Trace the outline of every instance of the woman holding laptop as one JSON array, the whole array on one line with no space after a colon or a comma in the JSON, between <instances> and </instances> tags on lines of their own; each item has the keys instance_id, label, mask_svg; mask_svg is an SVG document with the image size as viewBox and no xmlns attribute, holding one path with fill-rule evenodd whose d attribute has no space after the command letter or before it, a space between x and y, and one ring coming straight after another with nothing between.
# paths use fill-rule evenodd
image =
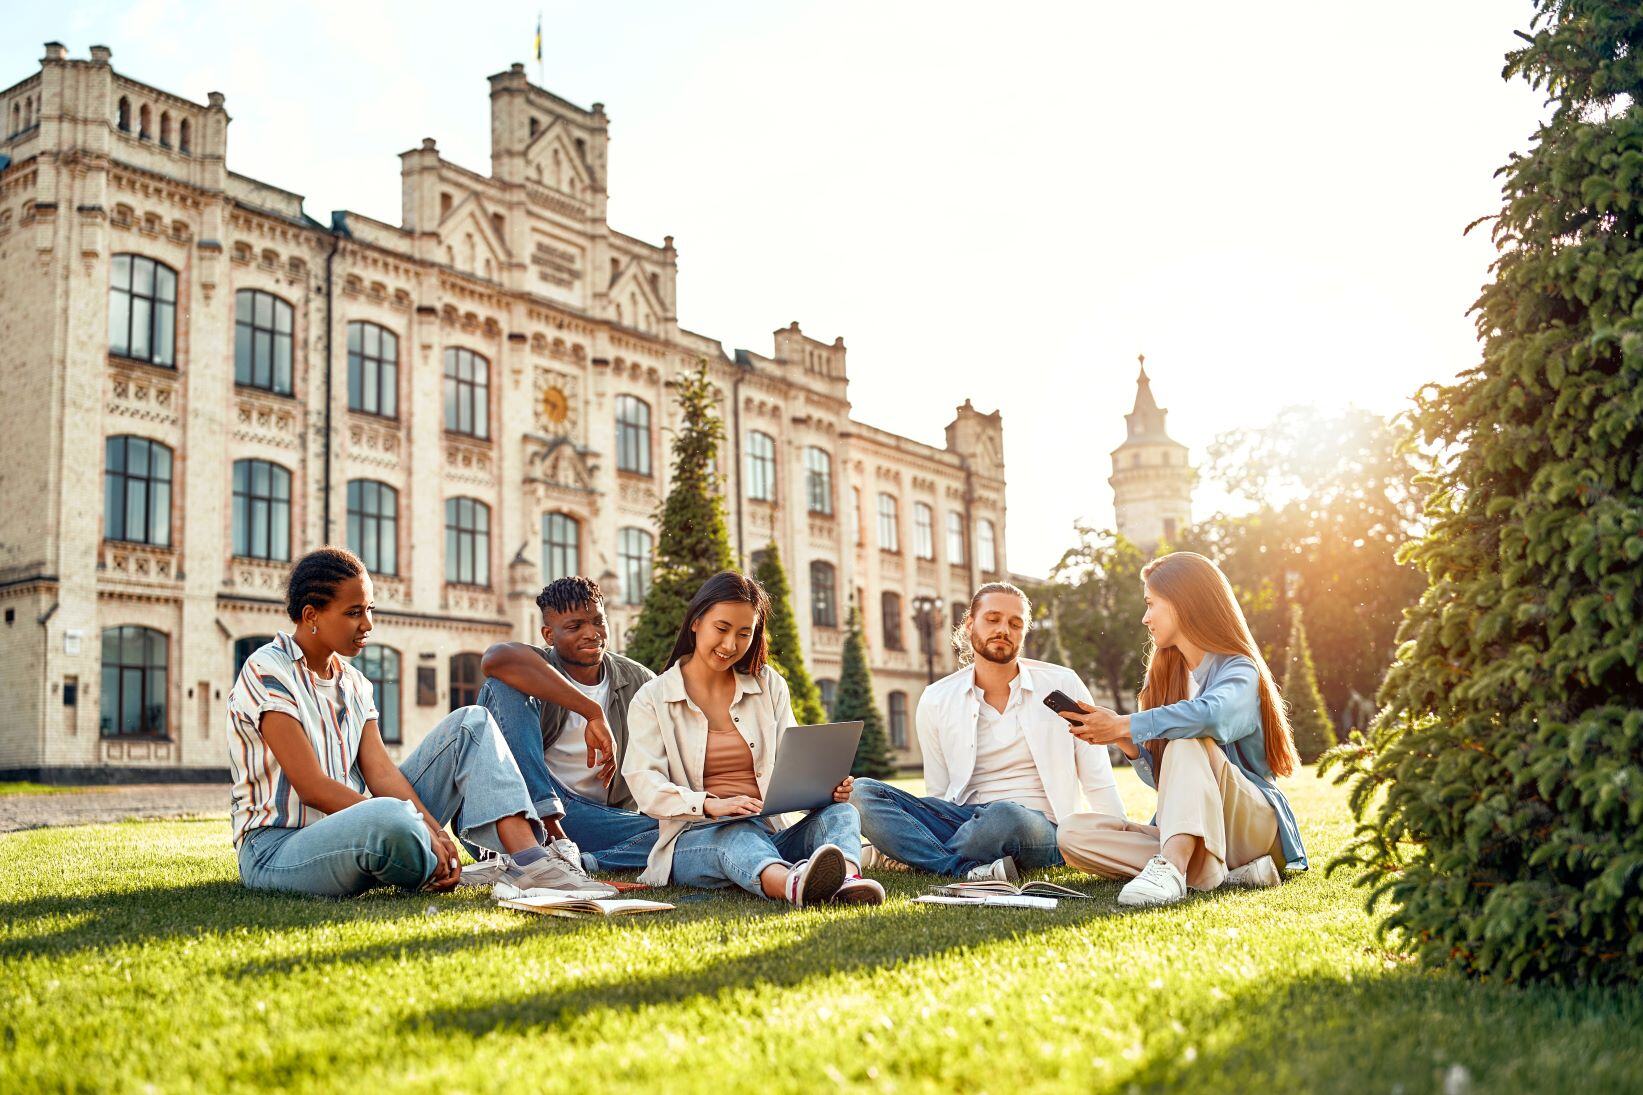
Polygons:
<instances>
[{"instance_id":1,"label":"woman holding laptop","mask_svg":"<svg viewBox=\"0 0 1643 1095\"><path fill-rule=\"evenodd\" d=\"M783 733L795 723L785 679L768 663L765 624L770 604L763 588L751 578L728 570L709 578L690 603L665 671L637 691L628 712L629 740L622 771L641 811L660 820L660 834L640 881L652 885L677 884L705 888L741 887L749 892L798 907L828 903L881 904L885 893L879 883L861 877L859 816L848 801L853 781L848 777L834 790L833 803L811 811L793 826L783 828L777 819L758 818ZM701 822L732 819L709 827Z\"/></svg>"}]
</instances>

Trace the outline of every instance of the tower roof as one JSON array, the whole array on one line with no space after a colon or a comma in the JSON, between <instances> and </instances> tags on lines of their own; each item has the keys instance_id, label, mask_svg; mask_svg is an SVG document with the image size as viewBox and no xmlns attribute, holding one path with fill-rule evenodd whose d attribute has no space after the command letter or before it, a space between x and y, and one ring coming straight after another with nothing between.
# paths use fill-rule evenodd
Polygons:
<instances>
[{"instance_id":1,"label":"tower roof","mask_svg":"<svg viewBox=\"0 0 1643 1095\"><path fill-rule=\"evenodd\" d=\"M1150 380L1144 366L1145 359L1144 355L1137 355L1140 366L1137 382L1137 392L1133 409L1126 417L1127 433L1121 448L1131 445L1144 444L1178 444L1168 436L1165 423L1167 411L1159 407L1150 386Z\"/></svg>"}]
</instances>

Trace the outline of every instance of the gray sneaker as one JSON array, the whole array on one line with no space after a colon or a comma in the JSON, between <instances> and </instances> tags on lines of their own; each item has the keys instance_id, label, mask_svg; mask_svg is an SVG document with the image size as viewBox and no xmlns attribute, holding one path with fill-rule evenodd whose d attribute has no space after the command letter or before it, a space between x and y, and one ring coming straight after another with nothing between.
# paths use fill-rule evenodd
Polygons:
<instances>
[{"instance_id":1,"label":"gray sneaker","mask_svg":"<svg viewBox=\"0 0 1643 1095\"><path fill-rule=\"evenodd\" d=\"M573 862L549 849L547 855L527 865L521 866L505 855L506 866L499 880L522 890L545 888L563 891L572 891L597 897L615 896L619 891L613 886L591 879L578 862Z\"/></svg>"},{"instance_id":2,"label":"gray sneaker","mask_svg":"<svg viewBox=\"0 0 1643 1095\"><path fill-rule=\"evenodd\" d=\"M989 864L985 864L972 869L965 875L965 881L974 882L999 881L1018 886L1020 879L1020 874L1012 856L1005 856Z\"/></svg>"},{"instance_id":3,"label":"gray sneaker","mask_svg":"<svg viewBox=\"0 0 1643 1095\"><path fill-rule=\"evenodd\" d=\"M490 886L504 879L507 863L504 856L488 849L480 848L477 862L462 867L460 884Z\"/></svg>"}]
</instances>

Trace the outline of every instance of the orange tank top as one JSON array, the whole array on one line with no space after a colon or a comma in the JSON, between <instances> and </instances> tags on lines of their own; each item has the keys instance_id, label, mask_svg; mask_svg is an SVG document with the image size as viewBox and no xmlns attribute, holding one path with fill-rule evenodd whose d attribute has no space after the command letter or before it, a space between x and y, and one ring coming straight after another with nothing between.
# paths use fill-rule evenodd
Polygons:
<instances>
[{"instance_id":1,"label":"orange tank top","mask_svg":"<svg viewBox=\"0 0 1643 1095\"><path fill-rule=\"evenodd\" d=\"M704 791L721 798L744 795L757 799L760 793L754 772L751 748L736 730L717 730L710 728L707 737L707 749L703 772Z\"/></svg>"}]
</instances>

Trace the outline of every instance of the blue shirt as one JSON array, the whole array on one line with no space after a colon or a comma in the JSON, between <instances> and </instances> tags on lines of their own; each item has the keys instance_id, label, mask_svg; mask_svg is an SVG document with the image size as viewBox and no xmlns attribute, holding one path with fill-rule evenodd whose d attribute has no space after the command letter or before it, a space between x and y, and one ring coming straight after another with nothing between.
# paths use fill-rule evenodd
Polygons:
<instances>
[{"instance_id":1,"label":"blue shirt","mask_svg":"<svg viewBox=\"0 0 1643 1095\"><path fill-rule=\"evenodd\" d=\"M1207 738L1218 742L1229 761L1262 792L1277 814L1279 834L1288 870L1305 870L1309 866L1294 815L1267 762L1260 708L1257 668L1252 660L1242 655L1207 653L1192 675L1199 692L1191 699L1131 714L1130 734L1137 747L1151 741ZM1150 754L1143 748L1131 765L1149 786L1157 787Z\"/></svg>"}]
</instances>

